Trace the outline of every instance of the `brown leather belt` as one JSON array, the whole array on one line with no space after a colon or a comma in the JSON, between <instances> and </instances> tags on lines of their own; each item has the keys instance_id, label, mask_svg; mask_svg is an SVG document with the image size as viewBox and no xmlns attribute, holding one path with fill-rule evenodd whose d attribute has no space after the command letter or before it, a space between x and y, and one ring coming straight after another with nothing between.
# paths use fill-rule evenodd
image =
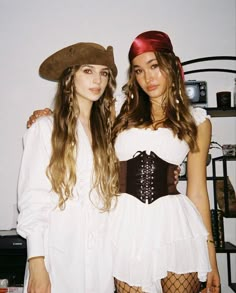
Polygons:
<instances>
[{"instance_id":1,"label":"brown leather belt","mask_svg":"<svg viewBox=\"0 0 236 293\"><path fill-rule=\"evenodd\" d=\"M145 151L141 152L141 151L136 153L132 159L125 161L120 161L120 193L127 193L135 197L144 203L150 204L159 198L163 196L168 195L179 194L179 193L174 182L174 171L177 167L177 165L171 164L165 161L160 158L152 151L149 156Z\"/></svg>"}]
</instances>

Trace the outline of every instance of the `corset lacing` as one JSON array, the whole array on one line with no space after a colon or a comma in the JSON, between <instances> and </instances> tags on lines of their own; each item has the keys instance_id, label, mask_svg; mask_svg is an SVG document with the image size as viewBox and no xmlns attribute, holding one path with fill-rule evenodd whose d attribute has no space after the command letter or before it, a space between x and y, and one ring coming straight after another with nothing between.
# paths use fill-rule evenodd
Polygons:
<instances>
[{"instance_id":1,"label":"corset lacing","mask_svg":"<svg viewBox=\"0 0 236 293\"><path fill-rule=\"evenodd\" d=\"M148 155L145 151L141 152L137 152L131 160L125 161L120 161L120 193L127 193L134 196L138 199L144 203L150 204L160 197L170 194L179 194L174 183L174 170L177 166L169 163L165 161L160 158L153 152Z\"/></svg>"}]
</instances>

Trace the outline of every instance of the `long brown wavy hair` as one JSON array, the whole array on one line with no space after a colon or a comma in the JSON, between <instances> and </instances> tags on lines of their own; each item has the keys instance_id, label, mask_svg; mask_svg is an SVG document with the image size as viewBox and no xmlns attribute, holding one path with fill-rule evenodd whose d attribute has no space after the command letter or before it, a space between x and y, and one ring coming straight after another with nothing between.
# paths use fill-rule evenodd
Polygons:
<instances>
[{"instance_id":1,"label":"long brown wavy hair","mask_svg":"<svg viewBox=\"0 0 236 293\"><path fill-rule=\"evenodd\" d=\"M49 165L47 169L47 175L51 182L53 191L57 193L59 197L59 206L61 209L65 208L66 201L73 196L73 188L77 182L76 169L76 156L79 145L77 134L77 122L80 111L76 96L76 92L74 80L76 71L79 69L79 66L73 66L64 71L58 83L58 88L54 99L53 124L53 129L51 141L52 145L52 153ZM92 138L92 146L94 166L93 186L90 189L95 188L102 199L103 203L102 211L110 210L112 198L118 193L118 168L117 159L115 155L114 149L111 143L111 132L113 121L112 115L114 104L113 94L116 86L116 82L110 69L108 84L103 94L98 101L94 102L91 110L90 123Z\"/></svg>"},{"instance_id":2,"label":"long brown wavy hair","mask_svg":"<svg viewBox=\"0 0 236 293\"><path fill-rule=\"evenodd\" d=\"M159 121L153 121L151 110L151 103L149 97L141 88L137 83L133 67L131 62L128 72L128 82L123 87L123 89L126 99L123 105L114 125L112 141L114 142L119 133L123 131L134 127L139 128L147 128L151 126L155 129L161 125L172 130L174 134L178 136L178 138L187 142L191 151L198 151L198 146L196 145L197 131L197 127L193 118L189 110L189 99L186 93L179 58L172 53L154 52L160 69L167 79L167 88L162 106L165 114L165 118Z\"/></svg>"}]
</instances>

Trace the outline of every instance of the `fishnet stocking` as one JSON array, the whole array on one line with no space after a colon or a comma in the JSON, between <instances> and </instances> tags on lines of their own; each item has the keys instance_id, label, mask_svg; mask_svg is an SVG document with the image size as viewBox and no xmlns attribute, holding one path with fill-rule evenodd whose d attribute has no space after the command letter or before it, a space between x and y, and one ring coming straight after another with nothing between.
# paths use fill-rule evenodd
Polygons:
<instances>
[{"instance_id":1,"label":"fishnet stocking","mask_svg":"<svg viewBox=\"0 0 236 293\"><path fill-rule=\"evenodd\" d=\"M182 274L177 274L171 273L169 272L166 278L164 278L161 282L163 290L163 293L199 293L200 291L200 283L196 273ZM127 283L115 279L115 281L116 293L144 293L140 287L129 286Z\"/></svg>"},{"instance_id":2,"label":"fishnet stocking","mask_svg":"<svg viewBox=\"0 0 236 293\"><path fill-rule=\"evenodd\" d=\"M200 289L200 283L196 273L181 274L177 274L171 273L169 272L166 278L162 279L161 284L162 282L163 293L199 293Z\"/></svg>"},{"instance_id":3,"label":"fishnet stocking","mask_svg":"<svg viewBox=\"0 0 236 293\"><path fill-rule=\"evenodd\" d=\"M119 293L143 293L142 289L139 287L129 286L127 283L120 281L116 279L115 280L115 285L116 291L114 292Z\"/></svg>"}]
</instances>

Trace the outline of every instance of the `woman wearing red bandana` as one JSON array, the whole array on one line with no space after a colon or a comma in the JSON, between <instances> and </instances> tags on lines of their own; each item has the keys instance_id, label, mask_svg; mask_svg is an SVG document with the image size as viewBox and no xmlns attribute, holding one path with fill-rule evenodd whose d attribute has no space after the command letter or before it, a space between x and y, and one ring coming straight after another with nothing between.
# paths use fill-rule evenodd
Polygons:
<instances>
[{"instance_id":1,"label":"woman wearing red bandana","mask_svg":"<svg viewBox=\"0 0 236 293\"><path fill-rule=\"evenodd\" d=\"M210 218L210 212L206 181L206 160L211 139L211 125L210 118L202 108L191 108L185 92L182 67L178 57L174 54L171 42L167 34L159 31L148 31L137 36L130 47L129 56L130 65L128 83L123 87L126 99L116 120L113 133L113 140L118 158L120 162L120 195L116 208L111 214L111 219L113 250L113 274L115 278L118 293L130 292L167 293L198 293L200 289L200 282L205 282L209 292L220 292L220 279L218 271ZM170 168L174 165L180 165L187 156L187 187L186 194L181 194L170 181Z\"/></svg>"}]
</instances>

